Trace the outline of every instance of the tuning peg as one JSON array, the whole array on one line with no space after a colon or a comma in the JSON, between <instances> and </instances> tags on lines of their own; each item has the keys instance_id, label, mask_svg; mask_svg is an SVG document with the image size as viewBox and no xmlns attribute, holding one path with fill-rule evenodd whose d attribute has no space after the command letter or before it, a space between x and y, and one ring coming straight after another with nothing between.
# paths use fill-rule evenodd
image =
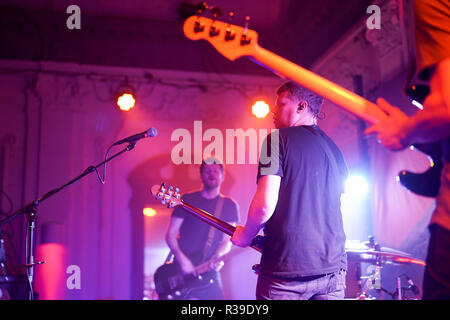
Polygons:
<instances>
[{"instance_id":1,"label":"tuning peg","mask_svg":"<svg viewBox=\"0 0 450 320\"><path fill-rule=\"evenodd\" d=\"M250 44L251 40L249 36L247 36L248 27L250 19L249 15L248 17L247 15L245 18L245 24L243 33L241 39L241 45L246 45Z\"/></svg>"},{"instance_id":2,"label":"tuning peg","mask_svg":"<svg viewBox=\"0 0 450 320\"><path fill-rule=\"evenodd\" d=\"M220 16L222 16L222 9L221 11L220 7L211 7L210 11L211 11L213 18L213 25L211 25L209 32L209 36L212 37L218 36L221 30L214 25L214 21Z\"/></svg>"},{"instance_id":3,"label":"tuning peg","mask_svg":"<svg viewBox=\"0 0 450 320\"><path fill-rule=\"evenodd\" d=\"M226 29L225 36L225 41L231 41L235 39L235 32L232 31L230 26L235 13L232 11L230 11L229 14L229 24Z\"/></svg>"},{"instance_id":4,"label":"tuning peg","mask_svg":"<svg viewBox=\"0 0 450 320\"><path fill-rule=\"evenodd\" d=\"M245 18L244 33L246 33L248 29L250 18L251 17L247 16Z\"/></svg>"},{"instance_id":5,"label":"tuning peg","mask_svg":"<svg viewBox=\"0 0 450 320\"><path fill-rule=\"evenodd\" d=\"M206 3L207 2L201 2L195 6L195 10L198 20L199 20L201 14L202 16L203 12L207 10L208 6ZM198 21L195 22L194 31L196 33L203 32L204 30L204 25Z\"/></svg>"},{"instance_id":6,"label":"tuning peg","mask_svg":"<svg viewBox=\"0 0 450 320\"><path fill-rule=\"evenodd\" d=\"M175 189L176 194L177 193L181 190L177 187Z\"/></svg>"}]
</instances>

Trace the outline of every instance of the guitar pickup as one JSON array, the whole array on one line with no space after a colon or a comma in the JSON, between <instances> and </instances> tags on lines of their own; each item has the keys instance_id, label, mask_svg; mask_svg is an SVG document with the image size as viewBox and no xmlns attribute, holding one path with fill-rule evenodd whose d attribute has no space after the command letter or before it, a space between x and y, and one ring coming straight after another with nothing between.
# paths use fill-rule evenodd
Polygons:
<instances>
[{"instance_id":1,"label":"guitar pickup","mask_svg":"<svg viewBox=\"0 0 450 320\"><path fill-rule=\"evenodd\" d=\"M203 32L204 30L204 25L197 21L195 22L194 31L196 33Z\"/></svg>"},{"instance_id":2,"label":"guitar pickup","mask_svg":"<svg viewBox=\"0 0 450 320\"><path fill-rule=\"evenodd\" d=\"M251 38L249 37L245 34L243 34L241 38L241 42L240 40L241 45L249 45L251 41Z\"/></svg>"},{"instance_id":3,"label":"guitar pickup","mask_svg":"<svg viewBox=\"0 0 450 320\"><path fill-rule=\"evenodd\" d=\"M215 27L216 26L211 26L209 33L210 37L214 37L219 35L220 31L221 30Z\"/></svg>"}]
</instances>

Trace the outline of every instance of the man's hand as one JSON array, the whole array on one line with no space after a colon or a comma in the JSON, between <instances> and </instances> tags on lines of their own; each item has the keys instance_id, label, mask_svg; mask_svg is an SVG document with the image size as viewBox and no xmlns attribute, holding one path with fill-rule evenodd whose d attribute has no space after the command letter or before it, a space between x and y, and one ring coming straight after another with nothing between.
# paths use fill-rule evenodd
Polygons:
<instances>
[{"instance_id":1,"label":"man's hand","mask_svg":"<svg viewBox=\"0 0 450 320\"><path fill-rule=\"evenodd\" d=\"M241 247L245 247L249 246L252 242L253 238L248 236L245 232L245 228L243 226L239 225L237 225L235 231L232 236L231 238L231 242L236 245Z\"/></svg>"},{"instance_id":2,"label":"man's hand","mask_svg":"<svg viewBox=\"0 0 450 320\"><path fill-rule=\"evenodd\" d=\"M194 274L195 277L197 275L194 273L195 269L195 267L191 261L185 256L184 255L178 259L178 262L180 266L181 270L183 274Z\"/></svg>"},{"instance_id":3,"label":"man's hand","mask_svg":"<svg viewBox=\"0 0 450 320\"><path fill-rule=\"evenodd\" d=\"M377 134L377 140L387 148L394 151L403 149L411 143L408 138L408 134L411 126L410 118L399 109L389 104L386 100L380 98L376 100L378 105L388 116L387 120L381 121L365 130L364 134L368 135L373 134Z\"/></svg>"},{"instance_id":4,"label":"man's hand","mask_svg":"<svg viewBox=\"0 0 450 320\"><path fill-rule=\"evenodd\" d=\"M211 267L209 268L216 271L220 271L224 265L225 264L224 261L220 260L218 260L214 262L211 262L209 267Z\"/></svg>"}]
</instances>

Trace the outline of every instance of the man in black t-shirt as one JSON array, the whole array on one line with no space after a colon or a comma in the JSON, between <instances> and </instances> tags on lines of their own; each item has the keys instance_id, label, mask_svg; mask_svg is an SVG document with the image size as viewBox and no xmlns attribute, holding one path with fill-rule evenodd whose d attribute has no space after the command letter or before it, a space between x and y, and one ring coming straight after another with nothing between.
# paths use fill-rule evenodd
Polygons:
<instances>
[{"instance_id":1,"label":"man in black t-shirt","mask_svg":"<svg viewBox=\"0 0 450 320\"><path fill-rule=\"evenodd\" d=\"M340 151L331 139L317 126L316 120L324 99L291 81L278 88L276 106L274 111L274 124L278 130L270 134L264 142L258 167L257 190L252 200L245 226L238 226L230 241L239 246L248 246L263 226L265 237L256 292L257 299L308 299L315 300L344 298L346 268L345 237L340 206L340 199L347 174L347 167Z\"/></svg>"},{"instance_id":2,"label":"man in black t-shirt","mask_svg":"<svg viewBox=\"0 0 450 320\"><path fill-rule=\"evenodd\" d=\"M231 243L226 235L220 231L215 229L183 209L178 207L173 211L166 235L166 241L183 274L193 274L202 277L202 281L194 282L193 290L186 299L213 300L221 300L223 296L219 269L217 265L205 273L197 274L194 266L213 260L229 252L231 248ZM209 157L201 164L200 171L203 188L198 191L183 195L182 200L189 204L205 211L232 225L236 225L239 219L238 204L233 200L220 194L220 187L224 178L224 166L215 159ZM210 283L206 288L200 288L204 283Z\"/></svg>"}]
</instances>

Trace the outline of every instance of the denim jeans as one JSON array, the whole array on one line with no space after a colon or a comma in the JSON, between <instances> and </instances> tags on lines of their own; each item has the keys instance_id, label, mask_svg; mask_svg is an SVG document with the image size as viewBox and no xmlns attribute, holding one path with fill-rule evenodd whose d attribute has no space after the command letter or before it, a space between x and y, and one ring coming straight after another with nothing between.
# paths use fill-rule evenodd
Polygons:
<instances>
[{"instance_id":1,"label":"denim jeans","mask_svg":"<svg viewBox=\"0 0 450 320\"><path fill-rule=\"evenodd\" d=\"M268 275L259 275L257 284L256 297L259 300L343 300L345 295L345 291L346 271L341 270L337 272L315 277L295 278L287 278Z\"/></svg>"}]
</instances>

